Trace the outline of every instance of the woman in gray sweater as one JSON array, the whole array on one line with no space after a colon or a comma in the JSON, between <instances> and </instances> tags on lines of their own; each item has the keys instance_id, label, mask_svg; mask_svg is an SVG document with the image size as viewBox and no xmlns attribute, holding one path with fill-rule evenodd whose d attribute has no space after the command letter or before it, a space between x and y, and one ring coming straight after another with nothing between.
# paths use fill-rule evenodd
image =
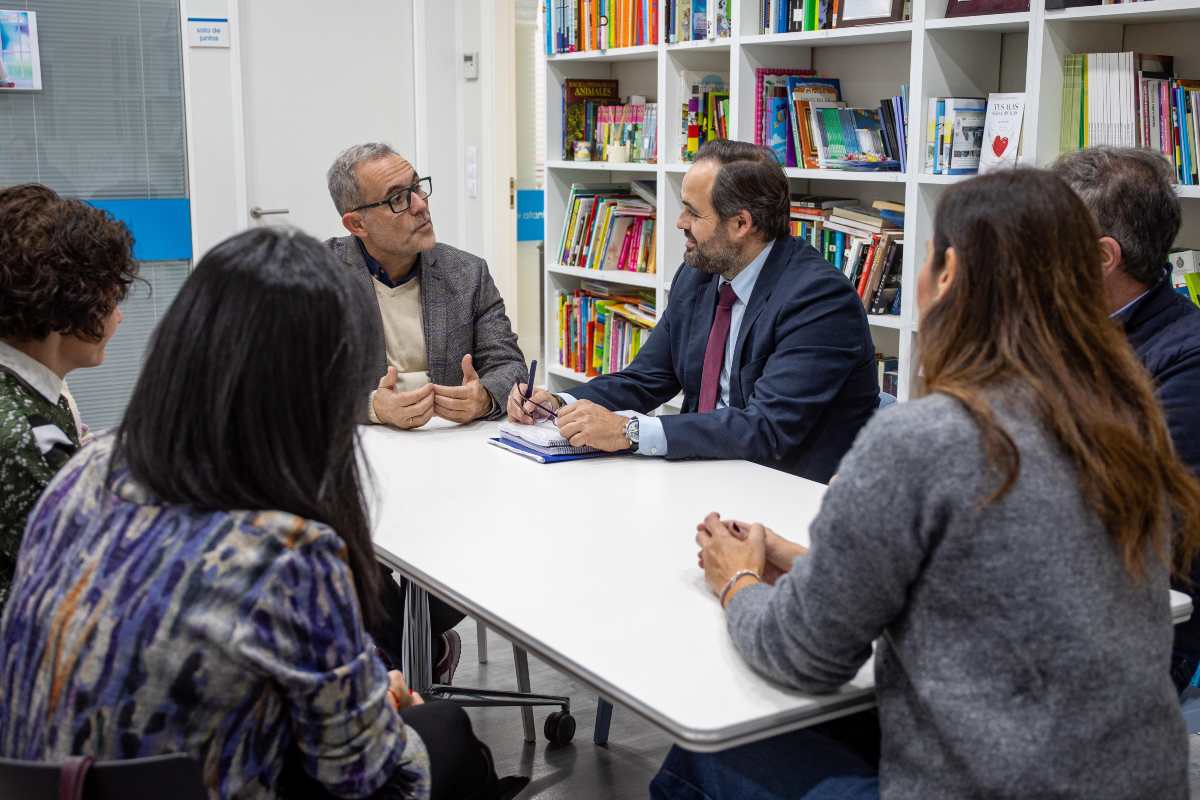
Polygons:
<instances>
[{"instance_id":1,"label":"woman in gray sweater","mask_svg":"<svg viewBox=\"0 0 1200 800\"><path fill-rule=\"evenodd\" d=\"M928 396L880 413L863 429L832 482L810 531L811 552L762 527L708 517L697 529L706 579L727 610L729 630L745 660L767 677L807 692L832 692L853 677L874 650L879 717L863 715L707 756L674 748L651 787L658 798L1187 798L1185 731L1168 671L1172 637L1168 592L1170 571L1190 562L1200 535L1200 486L1176 459L1149 380L1104 308L1095 223L1066 184L1044 171L1020 170L974 179L947 190L938 208L933 243L918 280L922 365Z\"/></svg>"}]
</instances>

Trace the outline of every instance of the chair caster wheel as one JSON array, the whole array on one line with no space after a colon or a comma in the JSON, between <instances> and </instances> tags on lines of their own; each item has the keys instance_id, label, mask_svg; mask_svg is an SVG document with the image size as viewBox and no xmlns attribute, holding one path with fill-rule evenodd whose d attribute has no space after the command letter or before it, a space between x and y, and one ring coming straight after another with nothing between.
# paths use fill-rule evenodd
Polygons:
<instances>
[{"instance_id":1,"label":"chair caster wheel","mask_svg":"<svg viewBox=\"0 0 1200 800\"><path fill-rule=\"evenodd\" d=\"M576 723L573 717L569 712L557 711L548 715L544 724L544 734L550 744L558 746L567 744L572 740L576 729Z\"/></svg>"}]
</instances>

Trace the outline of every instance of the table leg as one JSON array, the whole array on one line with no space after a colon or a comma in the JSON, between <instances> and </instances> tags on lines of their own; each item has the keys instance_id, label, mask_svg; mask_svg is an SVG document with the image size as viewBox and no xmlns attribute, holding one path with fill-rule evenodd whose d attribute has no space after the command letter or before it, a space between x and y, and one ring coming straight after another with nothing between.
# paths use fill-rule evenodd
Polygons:
<instances>
[{"instance_id":1,"label":"table leg","mask_svg":"<svg viewBox=\"0 0 1200 800\"><path fill-rule=\"evenodd\" d=\"M522 693L531 693L531 687L527 654L525 650L513 643L513 651L517 677L518 691ZM536 742L533 713L532 709L528 707L522 707L522 713L525 741L532 744Z\"/></svg>"},{"instance_id":2,"label":"table leg","mask_svg":"<svg viewBox=\"0 0 1200 800\"><path fill-rule=\"evenodd\" d=\"M597 710L593 738L594 744L602 746L607 744L612 713L613 711L613 705L602 697L598 697L597 702Z\"/></svg>"},{"instance_id":3,"label":"table leg","mask_svg":"<svg viewBox=\"0 0 1200 800\"><path fill-rule=\"evenodd\" d=\"M428 600L428 594L411 581L406 581L405 613L401 667L410 688L421 693L427 692L432 683L432 655L430 651L431 635Z\"/></svg>"},{"instance_id":4,"label":"table leg","mask_svg":"<svg viewBox=\"0 0 1200 800\"><path fill-rule=\"evenodd\" d=\"M486 664L488 659L487 650L488 643L487 634L487 629L483 622L477 620L477 642L478 664Z\"/></svg>"}]
</instances>

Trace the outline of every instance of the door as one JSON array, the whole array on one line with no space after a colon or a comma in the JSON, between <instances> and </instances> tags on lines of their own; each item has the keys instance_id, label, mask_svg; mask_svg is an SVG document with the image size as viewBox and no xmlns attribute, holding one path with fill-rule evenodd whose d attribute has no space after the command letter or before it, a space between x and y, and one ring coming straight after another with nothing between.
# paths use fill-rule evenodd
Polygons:
<instances>
[{"instance_id":1,"label":"door","mask_svg":"<svg viewBox=\"0 0 1200 800\"><path fill-rule=\"evenodd\" d=\"M346 235L327 191L325 173L339 152L349 145L383 140L411 160L415 159L412 4L390 0L361 0L333 5L312 0L239 0L247 188L248 224L291 224L318 238Z\"/></svg>"}]
</instances>

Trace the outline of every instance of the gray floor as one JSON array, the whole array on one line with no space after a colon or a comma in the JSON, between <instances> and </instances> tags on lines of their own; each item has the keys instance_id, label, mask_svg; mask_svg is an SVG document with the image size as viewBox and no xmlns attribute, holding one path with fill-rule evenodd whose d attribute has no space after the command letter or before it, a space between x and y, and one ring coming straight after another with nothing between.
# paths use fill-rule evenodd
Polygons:
<instances>
[{"instance_id":1,"label":"gray floor","mask_svg":"<svg viewBox=\"0 0 1200 800\"><path fill-rule=\"evenodd\" d=\"M548 746L541 729L549 710L534 710L538 742L529 746L524 743L520 711L513 708L469 709L478 736L491 747L500 775L519 774L531 777L531 783L520 796L521 800L534 798L583 800L617 798L646 798L648 785L671 744L667 736L626 709L615 708L608 746L598 747L591 742L596 710L596 696L586 687L530 655L529 664L533 691L569 696L578 728L573 743L556 749ZM516 680L512 648L506 640L489 631L488 664L478 665L475 622L468 617L457 629L463 640L463 656L453 682L457 685L496 689L516 689Z\"/></svg>"}]
</instances>

